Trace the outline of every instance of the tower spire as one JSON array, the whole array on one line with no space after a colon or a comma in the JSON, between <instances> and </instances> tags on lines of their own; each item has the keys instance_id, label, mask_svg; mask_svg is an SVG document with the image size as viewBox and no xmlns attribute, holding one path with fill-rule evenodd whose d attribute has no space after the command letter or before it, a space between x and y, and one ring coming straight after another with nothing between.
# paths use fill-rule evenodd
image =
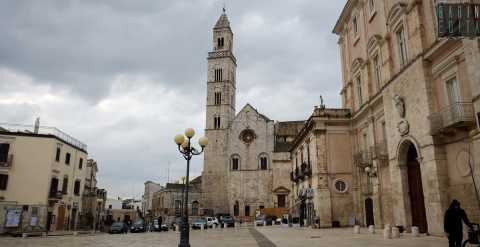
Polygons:
<instances>
[{"instance_id":1,"label":"tower spire","mask_svg":"<svg viewBox=\"0 0 480 247\"><path fill-rule=\"evenodd\" d=\"M224 1L223 5L223 9L222 7L223 13L224 15L226 12L226 5Z\"/></svg>"}]
</instances>

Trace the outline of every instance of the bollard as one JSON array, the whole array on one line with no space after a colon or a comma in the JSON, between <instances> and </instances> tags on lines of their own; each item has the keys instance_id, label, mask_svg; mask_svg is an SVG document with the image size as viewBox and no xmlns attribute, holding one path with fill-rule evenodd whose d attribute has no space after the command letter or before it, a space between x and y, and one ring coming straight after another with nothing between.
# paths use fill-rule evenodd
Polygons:
<instances>
[{"instance_id":1,"label":"bollard","mask_svg":"<svg viewBox=\"0 0 480 247\"><path fill-rule=\"evenodd\" d=\"M267 226L266 221L263 221L263 226Z\"/></svg>"},{"instance_id":2,"label":"bollard","mask_svg":"<svg viewBox=\"0 0 480 247\"><path fill-rule=\"evenodd\" d=\"M392 238L399 238L400 236L400 232L398 227L393 227L392 230Z\"/></svg>"},{"instance_id":3,"label":"bollard","mask_svg":"<svg viewBox=\"0 0 480 247\"><path fill-rule=\"evenodd\" d=\"M203 224L201 224L201 230L205 230L205 225Z\"/></svg>"},{"instance_id":4,"label":"bollard","mask_svg":"<svg viewBox=\"0 0 480 247\"><path fill-rule=\"evenodd\" d=\"M370 225L368 228L369 233L371 234L375 234L375 229L374 225Z\"/></svg>"},{"instance_id":5,"label":"bollard","mask_svg":"<svg viewBox=\"0 0 480 247\"><path fill-rule=\"evenodd\" d=\"M412 226L412 235L413 237L417 237L421 236L419 234L419 228L415 226Z\"/></svg>"},{"instance_id":6,"label":"bollard","mask_svg":"<svg viewBox=\"0 0 480 247\"><path fill-rule=\"evenodd\" d=\"M22 233L22 238L27 238L27 233Z\"/></svg>"},{"instance_id":7,"label":"bollard","mask_svg":"<svg viewBox=\"0 0 480 247\"><path fill-rule=\"evenodd\" d=\"M227 228L227 224L225 223L223 223L223 227L225 231Z\"/></svg>"},{"instance_id":8,"label":"bollard","mask_svg":"<svg viewBox=\"0 0 480 247\"><path fill-rule=\"evenodd\" d=\"M175 225L175 231L178 232L179 232L179 227L180 229L179 225Z\"/></svg>"},{"instance_id":9,"label":"bollard","mask_svg":"<svg viewBox=\"0 0 480 247\"><path fill-rule=\"evenodd\" d=\"M354 234L360 234L360 226L359 225L355 225L354 228Z\"/></svg>"},{"instance_id":10,"label":"bollard","mask_svg":"<svg viewBox=\"0 0 480 247\"><path fill-rule=\"evenodd\" d=\"M391 239L392 237L392 230L390 226L388 225L386 225L383 232L384 239Z\"/></svg>"},{"instance_id":11,"label":"bollard","mask_svg":"<svg viewBox=\"0 0 480 247\"><path fill-rule=\"evenodd\" d=\"M73 234L73 236L78 236L78 232L76 231L74 231Z\"/></svg>"},{"instance_id":12,"label":"bollard","mask_svg":"<svg viewBox=\"0 0 480 247\"><path fill-rule=\"evenodd\" d=\"M42 235L42 237L47 237L47 233L45 232L43 232Z\"/></svg>"}]
</instances>

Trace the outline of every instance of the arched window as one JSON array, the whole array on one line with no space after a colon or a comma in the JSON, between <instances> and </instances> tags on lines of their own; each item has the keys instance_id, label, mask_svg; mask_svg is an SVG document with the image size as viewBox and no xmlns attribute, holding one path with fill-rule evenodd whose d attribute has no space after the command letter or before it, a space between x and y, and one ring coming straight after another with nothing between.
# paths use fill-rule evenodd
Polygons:
<instances>
[{"instance_id":1,"label":"arched window","mask_svg":"<svg viewBox=\"0 0 480 247\"><path fill-rule=\"evenodd\" d=\"M235 201L234 208L234 216L239 216L239 202L237 201Z\"/></svg>"},{"instance_id":2,"label":"arched window","mask_svg":"<svg viewBox=\"0 0 480 247\"><path fill-rule=\"evenodd\" d=\"M231 170L232 170L236 171L240 169L240 159L239 155L233 155L231 159Z\"/></svg>"},{"instance_id":3,"label":"arched window","mask_svg":"<svg viewBox=\"0 0 480 247\"><path fill-rule=\"evenodd\" d=\"M198 201L194 201L193 203L192 201L192 216L198 216L199 203Z\"/></svg>"},{"instance_id":4,"label":"arched window","mask_svg":"<svg viewBox=\"0 0 480 247\"><path fill-rule=\"evenodd\" d=\"M261 154L259 157L259 162L260 170L268 170L268 156L265 154Z\"/></svg>"},{"instance_id":5,"label":"arched window","mask_svg":"<svg viewBox=\"0 0 480 247\"><path fill-rule=\"evenodd\" d=\"M216 105L220 105L221 103L221 92L215 92L214 97L214 104Z\"/></svg>"},{"instance_id":6,"label":"arched window","mask_svg":"<svg viewBox=\"0 0 480 247\"><path fill-rule=\"evenodd\" d=\"M220 129L221 125L220 118L219 116L215 116L214 119L214 129Z\"/></svg>"}]
</instances>

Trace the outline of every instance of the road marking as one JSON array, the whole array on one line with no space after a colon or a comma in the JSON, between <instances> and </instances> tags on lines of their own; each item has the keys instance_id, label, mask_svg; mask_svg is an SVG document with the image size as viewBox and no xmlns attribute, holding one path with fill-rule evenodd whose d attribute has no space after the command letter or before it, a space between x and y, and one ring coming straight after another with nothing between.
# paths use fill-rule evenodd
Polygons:
<instances>
[{"instance_id":1,"label":"road marking","mask_svg":"<svg viewBox=\"0 0 480 247\"><path fill-rule=\"evenodd\" d=\"M256 241L259 247L277 247L276 245L267 238L264 235L254 228L249 228L249 230L253 237Z\"/></svg>"}]
</instances>

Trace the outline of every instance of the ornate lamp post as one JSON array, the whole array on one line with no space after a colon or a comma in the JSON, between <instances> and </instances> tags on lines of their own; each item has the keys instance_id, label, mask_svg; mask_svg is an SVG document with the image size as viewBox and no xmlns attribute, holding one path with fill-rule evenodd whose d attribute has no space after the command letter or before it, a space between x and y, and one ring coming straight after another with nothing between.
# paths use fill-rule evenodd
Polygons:
<instances>
[{"instance_id":1,"label":"ornate lamp post","mask_svg":"<svg viewBox=\"0 0 480 247\"><path fill-rule=\"evenodd\" d=\"M183 201L183 218L181 228L180 242L179 247L190 247L189 240L189 233L188 210L188 200L189 178L189 170L190 162L191 158L195 155L200 155L208 143L208 139L205 137L201 137L199 140L199 144L201 147L200 151L191 146L191 140L195 134L195 132L191 127L185 130L185 135L176 135L174 140L178 147L179 151L187 161L186 178L185 176L184 192L185 190Z\"/></svg>"}]
</instances>

